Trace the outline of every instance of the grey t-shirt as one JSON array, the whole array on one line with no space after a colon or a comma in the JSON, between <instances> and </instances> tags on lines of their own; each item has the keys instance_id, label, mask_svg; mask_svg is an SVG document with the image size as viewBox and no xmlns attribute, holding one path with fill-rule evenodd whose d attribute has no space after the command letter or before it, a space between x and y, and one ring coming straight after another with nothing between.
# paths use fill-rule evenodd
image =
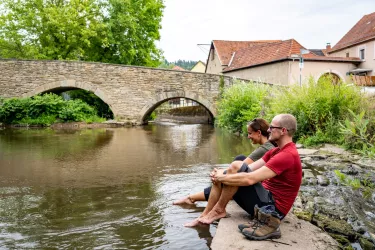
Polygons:
<instances>
[{"instance_id":1,"label":"grey t-shirt","mask_svg":"<svg viewBox=\"0 0 375 250\"><path fill-rule=\"evenodd\" d=\"M271 142L268 141L253 151L248 157L249 158L254 161L254 162L263 157L264 154L271 149L275 147Z\"/></svg>"}]
</instances>

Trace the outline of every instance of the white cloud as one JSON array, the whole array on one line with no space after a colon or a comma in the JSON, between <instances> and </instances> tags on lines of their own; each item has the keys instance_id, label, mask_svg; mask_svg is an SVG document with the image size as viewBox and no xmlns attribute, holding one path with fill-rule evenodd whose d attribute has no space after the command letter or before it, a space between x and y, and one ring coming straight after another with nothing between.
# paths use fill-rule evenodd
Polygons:
<instances>
[{"instance_id":1,"label":"white cloud","mask_svg":"<svg viewBox=\"0 0 375 250\"><path fill-rule=\"evenodd\" d=\"M231 40L254 40L277 39L287 39L294 38L304 46L308 48L324 48L328 41L333 45L339 41L360 18L375 11L375 1L371 0L290 0L286 1L276 0L257 1L253 0L234 0L230 1L218 0L191 0L187 1L177 0L165 0L165 9L162 23L161 38L158 46L162 49L167 60L174 61L179 59L192 60L206 60L206 55L198 48L197 44L208 44L214 39Z\"/></svg>"}]
</instances>

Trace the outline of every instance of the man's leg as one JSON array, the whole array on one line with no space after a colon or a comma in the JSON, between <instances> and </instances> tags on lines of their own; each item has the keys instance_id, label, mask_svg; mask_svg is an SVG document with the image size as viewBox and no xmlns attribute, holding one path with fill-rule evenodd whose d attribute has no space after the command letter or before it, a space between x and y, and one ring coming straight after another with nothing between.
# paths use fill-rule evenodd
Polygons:
<instances>
[{"instance_id":1,"label":"man's leg","mask_svg":"<svg viewBox=\"0 0 375 250\"><path fill-rule=\"evenodd\" d=\"M206 224L210 224L214 221L218 219L222 218L226 216L226 209L225 209L228 203L233 197L236 192L237 192L238 188L237 186L231 186L225 185L222 189L221 194L219 198L210 211L209 209L207 214L202 214L198 220L203 223ZM233 174L237 173L238 169L240 169L243 164L241 161L234 161L228 169L227 174ZM210 194L210 200L211 198L211 194ZM221 182L220 185L221 187Z\"/></svg>"},{"instance_id":2,"label":"man's leg","mask_svg":"<svg viewBox=\"0 0 375 250\"><path fill-rule=\"evenodd\" d=\"M197 226L200 222L199 223L199 218L200 218L207 215L212 209L218 201L221 196L222 188L222 187L221 183L216 183L214 184L213 185L211 191L206 208L204 210L200 216L200 217L189 223L184 224L185 227L192 227Z\"/></svg>"}]
</instances>

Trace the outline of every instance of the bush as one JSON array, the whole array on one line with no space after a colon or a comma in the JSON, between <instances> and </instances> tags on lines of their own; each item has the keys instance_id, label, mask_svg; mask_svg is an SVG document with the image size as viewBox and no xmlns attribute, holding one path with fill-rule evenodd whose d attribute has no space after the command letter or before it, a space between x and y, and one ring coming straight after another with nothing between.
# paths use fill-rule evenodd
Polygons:
<instances>
[{"instance_id":1,"label":"bush","mask_svg":"<svg viewBox=\"0 0 375 250\"><path fill-rule=\"evenodd\" d=\"M282 113L288 113L292 114L297 118L298 124L298 130L296 134L296 139L300 139L305 142L310 137L315 137L314 141L319 143L326 142L337 142L340 135L336 125L348 116L348 109L358 112L363 108L365 104L362 100L363 97L358 87L345 84L334 85L329 77L321 79L317 82L311 77L307 84L302 86L294 85L287 89L280 89L275 93L273 98L267 111L267 117L270 121L274 115Z\"/></svg>"},{"instance_id":2,"label":"bush","mask_svg":"<svg viewBox=\"0 0 375 250\"><path fill-rule=\"evenodd\" d=\"M262 109L262 104L265 97L269 91L270 87L267 85L255 83L248 83L237 81L234 85L229 88L224 90L222 98L218 104L218 115L216 121L218 126L229 130L233 132L242 132L246 133L246 124L248 121L260 116L260 113Z\"/></svg>"},{"instance_id":3,"label":"bush","mask_svg":"<svg viewBox=\"0 0 375 250\"><path fill-rule=\"evenodd\" d=\"M75 90L72 90L65 92L72 100L81 100L86 103L95 108L97 111L98 116L109 119L113 119L115 117L114 116L109 106L98 97L93 92L79 89Z\"/></svg>"},{"instance_id":4,"label":"bush","mask_svg":"<svg viewBox=\"0 0 375 250\"><path fill-rule=\"evenodd\" d=\"M19 99L15 98L10 98L12 99L7 99L5 100L0 108L0 122L1 122L8 124L12 124L14 121L18 121L26 117L28 117L28 110L29 104L31 100L28 98Z\"/></svg>"},{"instance_id":5,"label":"bush","mask_svg":"<svg viewBox=\"0 0 375 250\"><path fill-rule=\"evenodd\" d=\"M98 117L95 108L80 100L76 100L64 101L62 97L54 94L46 94L41 96L36 96L29 98L22 98L18 99L14 98L4 100L0 108L0 122L8 124L20 124L37 125L48 126L54 123L58 119L65 122L72 121L101 122L106 119Z\"/></svg>"},{"instance_id":6,"label":"bush","mask_svg":"<svg viewBox=\"0 0 375 250\"><path fill-rule=\"evenodd\" d=\"M27 108L28 112L28 116L32 118L37 118L41 116L42 115L50 115L57 114L59 110L60 110L65 106L65 102L63 98L62 97L55 94L49 93L51 94L38 95L31 98L26 98L30 100L29 106Z\"/></svg>"},{"instance_id":7,"label":"bush","mask_svg":"<svg viewBox=\"0 0 375 250\"><path fill-rule=\"evenodd\" d=\"M93 116L96 115L95 109L91 107L86 103L80 100L69 100L68 102L67 100L63 108L58 112L58 116L62 121L67 122L73 122L82 121L89 117L89 116Z\"/></svg>"}]
</instances>

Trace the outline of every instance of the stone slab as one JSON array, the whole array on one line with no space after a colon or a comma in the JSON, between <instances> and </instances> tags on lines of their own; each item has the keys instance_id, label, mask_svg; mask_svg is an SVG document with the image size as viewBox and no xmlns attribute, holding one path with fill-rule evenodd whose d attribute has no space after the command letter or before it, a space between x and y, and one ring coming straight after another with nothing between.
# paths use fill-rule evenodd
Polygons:
<instances>
[{"instance_id":1,"label":"stone slab","mask_svg":"<svg viewBox=\"0 0 375 250\"><path fill-rule=\"evenodd\" d=\"M211 245L211 250L244 249L265 249L270 250L274 249L281 250L329 250L338 249L338 245L336 241L332 239L329 235L310 223L299 219L294 214L289 213L283 221L280 228L281 228L282 236L281 238L273 241L268 240L264 241L250 241L238 231L238 224L242 223L248 220L247 214L234 202L232 201L228 204L227 211L232 215L228 218L221 219Z\"/></svg>"},{"instance_id":2,"label":"stone slab","mask_svg":"<svg viewBox=\"0 0 375 250\"><path fill-rule=\"evenodd\" d=\"M328 152L336 154L344 154L346 152L345 149L342 148L334 145L329 144L325 144L325 146L321 148L320 147L320 151L324 152Z\"/></svg>"},{"instance_id":3,"label":"stone slab","mask_svg":"<svg viewBox=\"0 0 375 250\"><path fill-rule=\"evenodd\" d=\"M318 150L314 149L310 149L301 148L297 149L297 150L300 155L312 155L318 152Z\"/></svg>"}]
</instances>

